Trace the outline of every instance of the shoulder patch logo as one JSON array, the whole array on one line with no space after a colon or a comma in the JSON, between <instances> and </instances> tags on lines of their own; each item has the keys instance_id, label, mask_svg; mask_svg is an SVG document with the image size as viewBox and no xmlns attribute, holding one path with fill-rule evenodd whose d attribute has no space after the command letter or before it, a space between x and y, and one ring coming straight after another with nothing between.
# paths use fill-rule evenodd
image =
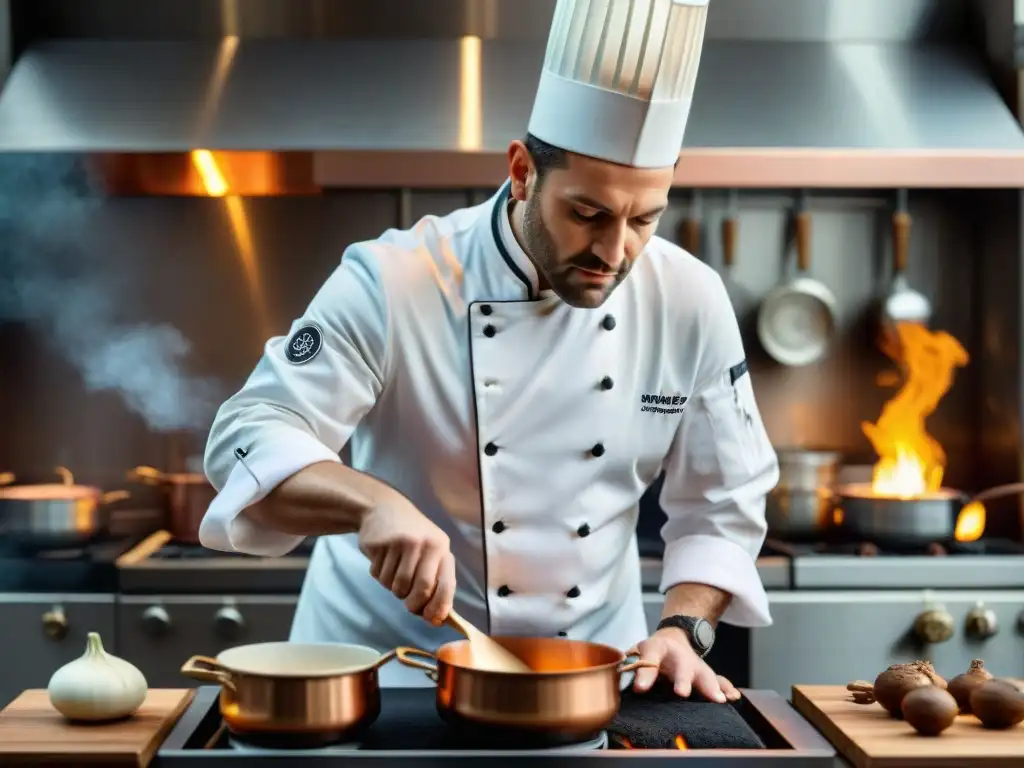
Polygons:
<instances>
[{"instance_id":1,"label":"shoulder patch logo","mask_svg":"<svg viewBox=\"0 0 1024 768\"><path fill-rule=\"evenodd\" d=\"M310 324L299 328L288 341L285 350L285 355L289 362L296 364L304 364L313 359L319 352L322 347L323 337L321 330L316 325Z\"/></svg>"},{"instance_id":2,"label":"shoulder patch logo","mask_svg":"<svg viewBox=\"0 0 1024 768\"><path fill-rule=\"evenodd\" d=\"M744 375L748 373L749 369L748 360L744 359L743 361L729 369L730 382L733 386Z\"/></svg>"}]
</instances>

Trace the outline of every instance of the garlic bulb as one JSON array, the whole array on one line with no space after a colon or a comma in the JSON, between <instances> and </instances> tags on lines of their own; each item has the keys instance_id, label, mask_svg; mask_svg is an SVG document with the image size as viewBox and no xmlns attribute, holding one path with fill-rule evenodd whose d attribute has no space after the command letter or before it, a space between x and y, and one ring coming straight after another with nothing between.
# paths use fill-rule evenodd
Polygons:
<instances>
[{"instance_id":1,"label":"garlic bulb","mask_svg":"<svg viewBox=\"0 0 1024 768\"><path fill-rule=\"evenodd\" d=\"M142 704L148 692L147 682L141 671L127 661L105 652L99 634L91 631L87 637L87 646L83 655L60 668L53 674L48 685L49 699L54 708L67 717L74 720L99 721L118 719L132 715Z\"/></svg>"}]
</instances>

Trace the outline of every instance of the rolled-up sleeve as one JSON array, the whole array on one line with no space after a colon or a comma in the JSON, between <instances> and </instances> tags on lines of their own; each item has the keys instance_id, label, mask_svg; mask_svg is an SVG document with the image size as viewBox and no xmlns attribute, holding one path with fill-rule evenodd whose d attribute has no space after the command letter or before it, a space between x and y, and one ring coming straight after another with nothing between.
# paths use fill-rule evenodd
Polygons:
<instances>
[{"instance_id":1,"label":"rolled-up sleeve","mask_svg":"<svg viewBox=\"0 0 1024 768\"><path fill-rule=\"evenodd\" d=\"M293 322L288 335L269 339L262 357L244 386L220 407L212 426L205 450L205 472L218 492L200 524L200 543L211 549L277 557L294 549L304 538L261 528L240 512L268 495L280 483L303 468L324 461L340 462L340 451L385 388L388 372L388 304L372 246L365 245L347 248L339 266L318 292L302 316Z\"/></svg>"},{"instance_id":2,"label":"rolled-up sleeve","mask_svg":"<svg viewBox=\"0 0 1024 768\"><path fill-rule=\"evenodd\" d=\"M703 583L730 593L733 598L722 618L723 622L746 627L770 626L771 620L767 597L755 564L766 535L765 499L779 479L778 462L757 407L738 324L720 279L709 293L702 324L698 384L683 413L682 420L665 465L665 479L659 501L668 519L662 530L665 546L661 587L663 592L680 583Z\"/></svg>"}]
</instances>

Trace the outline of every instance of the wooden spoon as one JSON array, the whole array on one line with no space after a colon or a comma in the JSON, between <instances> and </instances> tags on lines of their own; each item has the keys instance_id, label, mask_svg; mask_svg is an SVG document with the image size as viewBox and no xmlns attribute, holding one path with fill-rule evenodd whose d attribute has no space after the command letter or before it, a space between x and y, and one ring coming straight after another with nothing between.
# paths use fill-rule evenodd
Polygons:
<instances>
[{"instance_id":1,"label":"wooden spoon","mask_svg":"<svg viewBox=\"0 0 1024 768\"><path fill-rule=\"evenodd\" d=\"M528 673L533 672L529 666L486 634L464 619L452 609L448 614L447 623L466 636L470 643L474 668L489 671L520 673Z\"/></svg>"}]
</instances>

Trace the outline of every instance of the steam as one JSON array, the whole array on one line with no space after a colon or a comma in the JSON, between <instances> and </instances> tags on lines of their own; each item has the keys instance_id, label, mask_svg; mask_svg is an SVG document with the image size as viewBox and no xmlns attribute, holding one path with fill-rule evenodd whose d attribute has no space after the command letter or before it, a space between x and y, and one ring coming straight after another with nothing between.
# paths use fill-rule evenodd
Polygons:
<instances>
[{"instance_id":1,"label":"steam","mask_svg":"<svg viewBox=\"0 0 1024 768\"><path fill-rule=\"evenodd\" d=\"M190 377L184 371L191 345L178 329L168 324L127 324L118 317L131 300L131 277L119 273L98 254L85 253L76 240L76 233L83 231L102 214L99 200L90 195L85 173L72 157L7 155L0 157L0 322L23 322L35 329L31 343L52 343L79 372L88 391L118 391L126 406L143 418L154 432L207 429L221 397L215 380Z\"/></svg>"}]
</instances>

